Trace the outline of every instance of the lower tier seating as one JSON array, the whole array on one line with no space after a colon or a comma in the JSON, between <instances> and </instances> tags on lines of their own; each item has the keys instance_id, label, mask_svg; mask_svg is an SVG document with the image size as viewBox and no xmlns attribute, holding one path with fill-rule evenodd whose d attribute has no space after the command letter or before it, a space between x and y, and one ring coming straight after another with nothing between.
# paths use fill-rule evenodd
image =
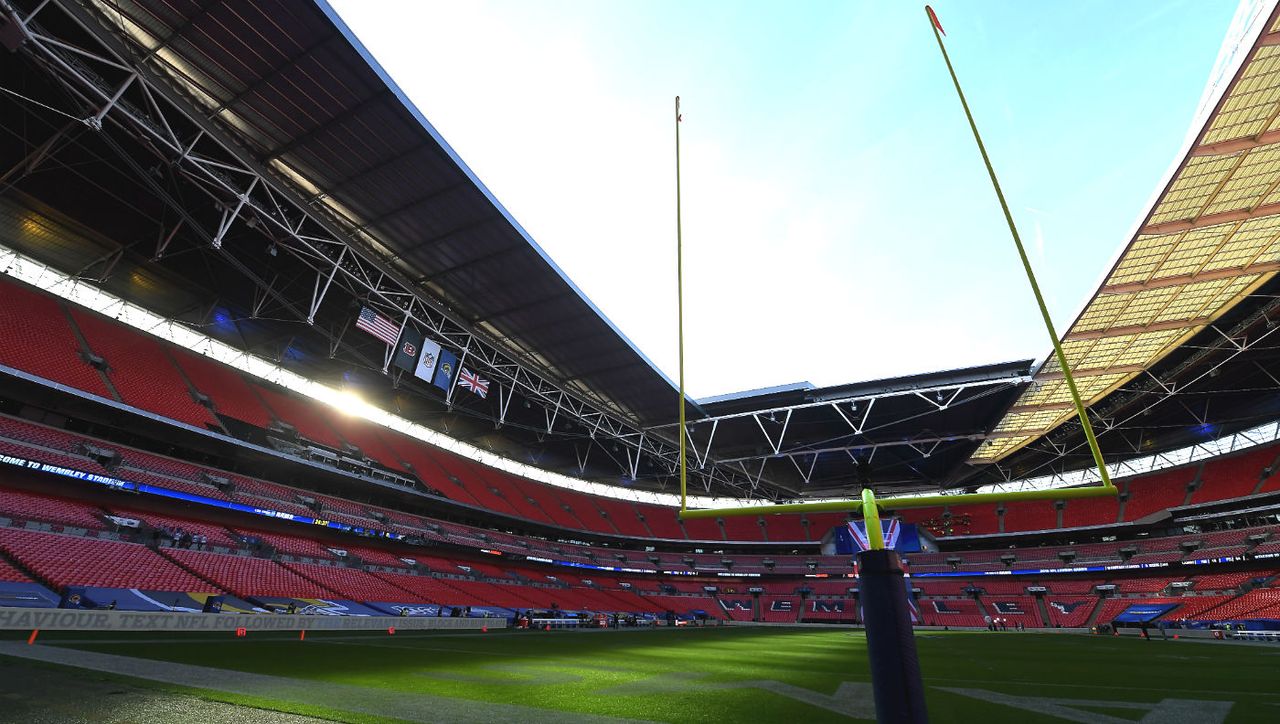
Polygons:
<instances>
[{"instance_id":1,"label":"lower tier seating","mask_svg":"<svg viewBox=\"0 0 1280 724\"><path fill-rule=\"evenodd\" d=\"M221 592L218 587L192 574L144 546L136 544L0 527L0 549L55 588L62 589L69 585L177 591Z\"/></svg>"},{"instance_id":2,"label":"lower tier seating","mask_svg":"<svg viewBox=\"0 0 1280 724\"><path fill-rule=\"evenodd\" d=\"M298 575L276 561L240 556L180 549L162 549L161 554L229 592L243 598L258 596L277 596L301 598L343 598L334 591Z\"/></svg>"}]
</instances>

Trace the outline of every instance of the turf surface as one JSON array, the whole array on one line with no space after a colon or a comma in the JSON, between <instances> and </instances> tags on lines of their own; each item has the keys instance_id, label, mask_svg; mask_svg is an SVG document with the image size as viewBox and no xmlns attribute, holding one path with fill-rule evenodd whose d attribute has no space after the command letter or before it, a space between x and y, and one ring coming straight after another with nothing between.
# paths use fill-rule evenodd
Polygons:
<instances>
[{"instance_id":1,"label":"turf surface","mask_svg":"<svg viewBox=\"0 0 1280 724\"><path fill-rule=\"evenodd\" d=\"M668 722L817 722L872 718L864 637L860 632L841 629L725 628L606 632L556 632L309 634L305 642L279 634L253 634L242 640L227 634L119 634L41 633L42 645L235 670L315 682L315 686L353 686L385 698L414 694L523 706L559 712L568 720L576 714ZM1226 643L1124 639L1056 634L967 632L921 633L917 636L932 722L1098 721L1103 722L1280 722L1280 646L1249 646ZM311 706L295 701L217 693L217 680L198 685L205 697L354 722L390 721L373 715L345 713L340 705Z\"/></svg>"}]
</instances>

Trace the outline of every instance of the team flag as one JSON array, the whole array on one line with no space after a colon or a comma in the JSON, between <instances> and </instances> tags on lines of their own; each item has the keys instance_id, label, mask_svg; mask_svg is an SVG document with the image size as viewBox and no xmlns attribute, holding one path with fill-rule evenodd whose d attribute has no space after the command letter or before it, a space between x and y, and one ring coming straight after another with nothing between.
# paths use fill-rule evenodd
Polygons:
<instances>
[{"instance_id":1,"label":"team flag","mask_svg":"<svg viewBox=\"0 0 1280 724\"><path fill-rule=\"evenodd\" d=\"M393 365L413 374L417 367L423 341L423 334L410 327L406 327L401 337L393 359Z\"/></svg>"},{"instance_id":2,"label":"team flag","mask_svg":"<svg viewBox=\"0 0 1280 724\"><path fill-rule=\"evenodd\" d=\"M399 327L386 317L379 314L371 308L362 306L356 324L357 328L361 329L383 341L388 345L394 345L399 335Z\"/></svg>"},{"instance_id":3,"label":"team flag","mask_svg":"<svg viewBox=\"0 0 1280 724\"><path fill-rule=\"evenodd\" d=\"M487 398L490 382L469 369L463 367L459 374L458 385L463 388L469 390L475 394L482 398Z\"/></svg>"},{"instance_id":4,"label":"team flag","mask_svg":"<svg viewBox=\"0 0 1280 724\"><path fill-rule=\"evenodd\" d=\"M457 371L458 363L458 358L452 353L446 350L441 349L439 352L439 360L436 366L435 374L432 383L441 389L448 392L452 384L453 378Z\"/></svg>"},{"instance_id":5,"label":"team flag","mask_svg":"<svg viewBox=\"0 0 1280 724\"><path fill-rule=\"evenodd\" d=\"M428 383L432 383L439 363L442 350L438 342L424 338L421 343L417 364L414 370L414 375Z\"/></svg>"}]
</instances>

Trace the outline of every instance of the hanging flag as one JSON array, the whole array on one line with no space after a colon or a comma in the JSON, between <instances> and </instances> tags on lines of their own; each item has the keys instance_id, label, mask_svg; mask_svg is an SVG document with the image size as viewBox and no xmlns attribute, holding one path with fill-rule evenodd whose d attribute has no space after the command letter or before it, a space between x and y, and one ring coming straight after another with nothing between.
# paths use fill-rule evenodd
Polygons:
<instances>
[{"instance_id":1,"label":"hanging flag","mask_svg":"<svg viewBox=\"0 0 1280 724\"><path fill-rule=\"evenodd\" d=\"M362 307L356 322L356 326L383 341L388 345L394 345L399 335L399 327L386 317L379 314L370 307Z\"/></svg>"},{"instance_id":2,"label":"hanging flag","mask_svg":"<svg viewBox=\"0 0 1280 724\"><path fill-rule=\"evenodd\" d=\"M898 518L886 520L881 519L882 534L884 541L885 549L892 550L897 543L901 529ZM870 550L870 542L866 530L866 522L848 521L848 528L859 551Z\"/></svg>"},{"instance_id":3,"label":"hanging flag","mask_svg":"<svg viewBox=\"0 0 1280 724\"><path fill-rule=\"evenodd\" d=\"M458 386L467 389L482 398L487 398L488 391L490 382L469 369L463 367L459 374Z\"/></svg>"},{"instance_id":4,"label":"hanging flag","mask_svg":"<svg viewBox=\"0 0 1280 724\"><path fill-rule=\"evenodd\" d=\"M930 6L926 5L926 11L933 24L941 34L945 36L946 34L935 12Z\"/></svg>"},{"instance_id":5,"label":"hanging flag","mask_svg":"<svg viewBox=\"0 0 1280 724\"><path fill-rule=\"evenodd\" d=\"M394 365L413 374L416 370L423 342L423 335L415 329L407 326L401 336L400 341L393 359Z\"/></svg>"},{"instance_id":6,"label":"hanging flag","mask_svg":"<svg viewBox=\"0 0 1280 724\"><path fill-rule=\"evenodd\" d=\"M453 378L457 371L458 359L453 353L442 349L439 353L439 360L432 383L444 391L448 392L452 384Z\"/></svg>"},{"instance_id":7,"label":"hanging flag","mask_svg":"<svg viewBox=\"0 0 1280 724\"><path fill-rule=\"evenodd\" d=\"M432 383L440 360L441 348L437 342L424 338L421 344L417 364L414 370L414 375L428 383Z\"/></svg>"}]
</instances>

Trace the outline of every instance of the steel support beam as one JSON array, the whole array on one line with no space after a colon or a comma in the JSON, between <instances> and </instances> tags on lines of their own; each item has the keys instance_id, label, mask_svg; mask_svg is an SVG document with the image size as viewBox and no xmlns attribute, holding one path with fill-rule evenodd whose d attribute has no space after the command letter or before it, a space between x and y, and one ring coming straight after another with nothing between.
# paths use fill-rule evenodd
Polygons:
<instances>
[{"instance_id":1,"label":"steel support beam","mask_svg":"<svg viewBox=\"0 0 1280 724\"><path fill-rule=\"evenodd\" d=\"M242 216L257 219L265 236L326 277L326 289L335 284L394 319L410 321L453 350L469 349L472 363L508 390L508 402L515 392L545 408L576 418L589 428L633 448L637 462L641 453L670 466L675 460L674 431L647 433L606 401L587 398L582 391L569 392L548 373L501 348L500 343L481 334L395 272L389 262L353 242L368 233L325 209L310 204L282 179L257 166L200 111L194 112L187 97L170 86L150 51L112 33L112 23L100 23L89 9L75 5L51 5L45 12L57 7L103 44L99 50L81 48L48 36L24 21L19 28L26 42L21 47L74 95L97 109L101 121L112 121L181 172L182 176L224 207L224 215L210 241L221 247L233 222ZM699 474L708 490L712 483L740 487L737 473L718 469L714 460ZM125 73L127 82L104 88L101 74L89 69L94 64ZM180 141L174 128L200 128L195 137ZM134 104L128 96L136 91L142 104ZM10 0L0 0L0 6L12 11ZM292 309L301 320L315 317ZM251 273L244 264L237 265L243 273ZM412 313L408 311L414 298L418 303ZM493 219L485 218L472 223L487 223ZM270 286L251 275L264 288Z\"/></svg>"}]
</instances>

